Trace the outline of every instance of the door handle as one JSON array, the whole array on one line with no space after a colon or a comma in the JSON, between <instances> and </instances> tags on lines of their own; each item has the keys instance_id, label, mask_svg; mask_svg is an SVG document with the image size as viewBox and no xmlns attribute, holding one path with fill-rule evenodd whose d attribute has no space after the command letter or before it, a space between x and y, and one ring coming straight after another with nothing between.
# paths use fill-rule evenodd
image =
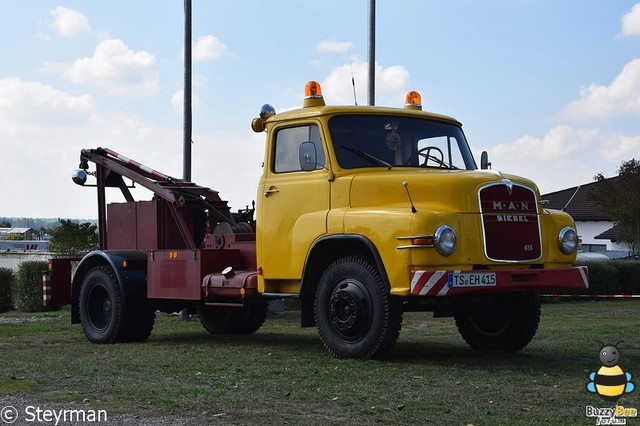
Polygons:
<instances>
[{"instance_id":1,"label":"door handle","mask_svg":"<svg viewBox=\"0 0 640 426\"><path fill-rule=\"evenodd\" d=\"M271 188L264 191L264 196L268 198L271 194L276 193L277 193L280 191L276 188Z\"/></svg>"}]
</instances>

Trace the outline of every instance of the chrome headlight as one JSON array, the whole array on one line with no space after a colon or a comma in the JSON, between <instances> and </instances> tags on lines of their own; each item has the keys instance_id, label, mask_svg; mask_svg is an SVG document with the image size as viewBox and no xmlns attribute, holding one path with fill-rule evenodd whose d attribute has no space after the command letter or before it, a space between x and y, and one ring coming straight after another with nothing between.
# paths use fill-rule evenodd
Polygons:
<instances>
[{"instance_id":1,"label":"chrome headlight","mask_svg":"<svg viewBox=\"0 0 640 426\"><path fill-rule=\"evenodd\" d=\"M568 255L573 253L577 250L578 246L578 236L576 232L573 228L569 227L564 227L560 232L558 238L558 244L560 249L564 254Z\"/></svg>"},{"instance_id":2,"label":"chrome headlight","mask_svg":"<svg viewBox=\"0 0 640 426\"><path fill-rule=\"evenodd\" d=\"M447 256L454 252L456 247L456 235L453 229L446 225L441 225L436 231L434 235L434 244L437 251L444 256Z\"/></svg>"}]
</instances>

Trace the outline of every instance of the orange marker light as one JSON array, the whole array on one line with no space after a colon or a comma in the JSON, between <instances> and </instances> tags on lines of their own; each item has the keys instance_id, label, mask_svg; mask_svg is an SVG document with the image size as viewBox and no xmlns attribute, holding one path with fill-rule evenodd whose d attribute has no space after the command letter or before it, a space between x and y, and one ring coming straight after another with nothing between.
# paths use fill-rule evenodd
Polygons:
<instances>
[{"instance_id":1,"label":"orange marker light","mask_svg":"<svg viewBox=\"0 0 640 426\"><path fill-rule=\"evenodd\" d=\"M316 107L321 107L325 106L324 100L321 87L319 83L315 81L309 81L305 86L305 97L303 103L303 108Z\"/></svg>"},{"instance_id":2,"label":"orange marker light","mask_svg":"<svg viewBox=\"0 0 640 426\"><path fill-rule=\"evenodd\" d=\"M322 98L322 91L321 87L319 83L315 81L309 81L305 86L305 99L309 99Z\"/></svg>"},{"instance_id":3,"label":"orange marker light","mask_svg":"<svg viewBox=\"0 0 640 426\"><path fill-rule=\"evenodd\" d=\"M407 93L405 103L405 107L420 109L422 108L421 97L420 93L416 91L411 91Z\"/></svg>"},{"instance_id":4,"label":"orange marker light","mask_svg":"<svg viewBox=\"0 0 640 426\"><path fill-rule=\"evenodd\" d=\"M433 246L434 244L434 238L432 237L417 237L419 238L414 238L411 240L411 244L417 246Z\"/></svg>"}]
</instances>

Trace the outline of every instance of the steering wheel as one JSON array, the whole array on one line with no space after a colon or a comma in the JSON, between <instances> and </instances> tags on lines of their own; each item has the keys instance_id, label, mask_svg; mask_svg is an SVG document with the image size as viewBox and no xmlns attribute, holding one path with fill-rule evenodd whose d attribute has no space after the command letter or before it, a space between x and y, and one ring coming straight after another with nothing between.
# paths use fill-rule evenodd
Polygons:
<instances>
[{"instance_id":1,"label":"steering wheel","mask_svg":"<svg viewBox=\"0 0 640 426\"><path fill-rule=\"evenodd\" d=\"M444 155L441 149L435 146L429 146L421 149L417 151L417 155L424 157L424 161L420 166L427 167L429 160L430 160L438 164L439 167L445 167L446 165L444 161ZM439 158L431 153L433 150L439 157Z\"/></svg>"}]
</instances>

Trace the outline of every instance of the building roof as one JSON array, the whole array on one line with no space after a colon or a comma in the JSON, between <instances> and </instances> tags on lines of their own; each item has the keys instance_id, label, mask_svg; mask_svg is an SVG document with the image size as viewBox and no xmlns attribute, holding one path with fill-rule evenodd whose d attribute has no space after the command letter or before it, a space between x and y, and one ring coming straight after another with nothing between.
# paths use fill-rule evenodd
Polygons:
<instances>
[{"instance_id":1,"label":"building roof","mask_svg":"<svg viewBox=\"0 0 640 426\"><path fill-rule=\"evenodd\" d=\"M4 235L19 234L24 234L30 231L35 231L31 228L17 227L13 227L9 228L0 228L0 234Z\"/></svg>"},{"instance_id":2,"label":"building roof","mask_svg":"<svg viewBox=\"0 0 640 426\"><path fill-rule=\"evenodd\" d=\"M595 239L599 239L610 240L613 242L620 241L628 241L633 240L632 233L626 230L620 225L616 225L611 228L594 237Z\"/></svg>"},{"instance_id":3,"label":"building roof","mask_svg":"<svg viewBox=\"0 0 640 426\"><path fill-rule=\"evenodd\" d=\"M600 206L590 199L590 192L601 182L594 182L542 195L542 200L549 200L545 207L560 210L566 207L565 211L571 215L575 221L612 221L612 217L608 213L604 212ZM618 179L614 177L606 180Z\"/></svg>"}]
</instances>

